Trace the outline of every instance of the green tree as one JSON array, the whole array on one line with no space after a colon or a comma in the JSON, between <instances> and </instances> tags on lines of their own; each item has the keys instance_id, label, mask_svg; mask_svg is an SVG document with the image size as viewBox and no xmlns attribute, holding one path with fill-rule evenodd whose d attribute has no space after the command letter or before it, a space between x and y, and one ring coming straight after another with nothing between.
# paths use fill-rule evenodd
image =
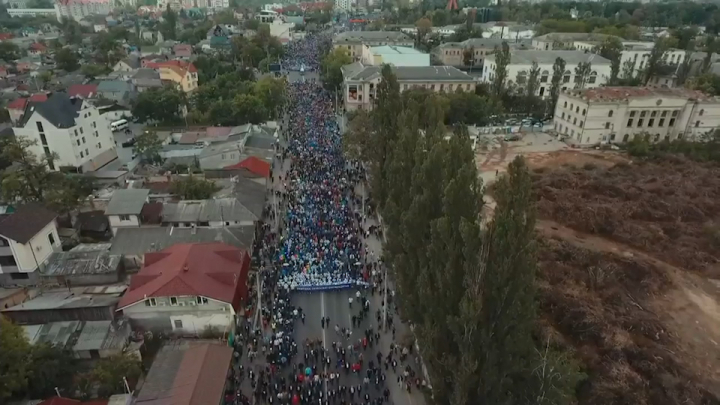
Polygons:
<instances>
[{"instance_id":1,"label":"green tree","mask_svg":"<svg viewBox=\"0 0 720 405\"><path fill-rule=\"evenodd\" d=\"M492 84L492 92L495 97L499 99L505 91L506 84L508 73L508 66L510 62L510 52L508 42L503 42L499 50L496 46L494 55L495 57L495 75Z\"/></svg>"},{"instance_id":2,"label":"green tree","mask_svg":"<svg viewBox=\"0 0 720 405\"><path fill-rule=\"evenodd\" d=\"M608 37L601 44L596 51L599 55L611 61L611 74L609 80L609 84L613 85L613 84L617 83L621 62L621 54L623 50L623 45L619 38L615 37Z\"/></svg>"},{"instance_id":3,"label":"green tree","mask_svg":"<svg viewBox=\"0 0 720 405\"><path fill-rule=\"evenodd\" d=\"M259 124L267 120L268 116L269 116L268 111L265 107L262 99L255 95L249 94L238 94L233 101L234 111L236 116L240 123L246 123Z\"/></svg>"},{"instance_id":4,"label":"green tree","mask_svg":"<svg viewBox=\"0 0 720 405\"><path fill-rule=\"evenodd\" d=\"M256 82L253 87L253 92L262 102L271 119L276 119L281 108L284 104L286 87L284 79L266 76Z\"/></svg>"},{"instance_id":5,"label":"green tree","mask_svg":"<svg viewBox=\"0 0 720 405\"><path fill-rule=\"evenodd\" d=\"M8 61L12 61L16 60L20 58L20 51L18 46L11 42L7 41L0 41L0 60Z\"/></svg>"},{"instance_id":6,"label":"green tree","mask_svg":"<svg viewBox=\"0 0 720 405\"><path fill-rule=\"evenodd\" d=\"M60 23L61 31L62 29L63 37L67 44L80 44L82 41L82 36L83 34L82 29L78 22L68 18L63 17Z\"/></svg>"},{"instance_id":7,"label":"green tree","mask_svg":"<svg viewBox=\"0 0 720 405\"><path fill-rule=\"evenodd\" d=\"M22 328L4 317L0 316L0 352L0 400L7 400L14 392L18 392L26 388L28 381L28 368L30 357L30 345Z\"/></svg>"},{"instance_id":8,"label":"green tree","mask_svg":"<svg viewBox=\"0 0 720 405\"><path fill-rule=\"evenodd\" d=\"M185 93L173 86L165 86L161 88L155 88L147 90L139 94L132 107L132 115L137 118L139 122L146 122L150 120L162 123L170 123L177 122L181 118L183 109L186 104L186 98Z\"/></svg>"},{"instance_id":9,"label":"green tree","mask_svg":"<svg viewBox=\"0 0 720 405\"><path fill-rule=\"evenodd\" d=\"M342 83L343 81L342 67L353 62L348 50L341 48L336 48L325 56L321 62L321 74L323 83L325 88L330 91L336 91Z\"/></svg>"},{"instance_id":10,"label":"green tree","mask_svg":"<svg viewBox=\"0 0 720 405\"><path fill-rule=\"evenodd\" d=\"M559 97L561 85L566 67L566 63L563 58L557 57L553 65L553 73L551 79L551 84L549 92L550 96L549 108L554 109L556 104Z\"/></svg>"},{"instance_id":11,"label":"green tree","mask_svg":"<svg viewBox=\"0 0 720 405\"><path fill-rule=\"evenodd\" d=\"M712 62L712 56L718 49L718 43L716 35L709 35L705 37L704 50L705 54L701 68L701 72L705 73L709 72Z\"/></svg>"},{"instance_id":12,"label":"green tree","mask_svg":"<svg viewBox=\"0 0 720 405\"><path fill-rule=\"evenodd\" d=\"M69 48L62 48L57 50L55 54L55 61L58 68L66 71L67 72L73 72L80 67L77 54Z\"/></svg>"},{"instance_id":13,"label":"green tree","mask_svg":"<svg viewBox=\"0 0 720 405\"><path fill-rule=\"evenodd\" d=\"M83 75L91 79L106 74L109 70L107 66L103 65L95 64L82 64L81 71Z\"/></svg>"},{"instance_id":14,"label":"green tree","mask_svg":"<svg viewBox=\"0 0 720 405\"><path fill-rule=\"evenodd\" d=\"M591 62L580 62L575 69L575 89L584 89L586 85L592 71Z\"/></svg>"},{"instance_id":15,"label":"green tree","mask_svg":"<svg viewBox=\"0 0 720 405\"><path fill-rule=\"evenodd\" d=\"M171 182L171 192L176 195L180 196L184 200L201 200L211 198L213 194L222 189L212 181L190 175L188 176L179 177Z\"/></svg>"},{"instance_id":16,"label":"green tree","mask_svg":"<svg viewBox=\"0 0 720 405\"><path fill-rule=\"evenodd\" d=\"M77 361L69 350L45 343L39 343L32 346L30 353L30 359L28 363L28 385L25 391L29 397L36 398L45 398L56 395L56 388L65 396L74 396L74 389L73 378L78 369Z\"/></svg>"},{"instance_id":17,"label":"green tree","mask_svg":"<svg viewBox=\"0 0 720 405\"><path fill-rule=\"evenodd\" d=\"M419 19L415 22L415 26L417 31L417 40L418 44L424 42L426 38L432 29L432 23L430 19L424 17Z\"/></svg>"},{"instance_id":18,"label":"green tree","mask_svg":"<svg viewBox=\"0 0 720 405\"><path fill-rule=\"evenodd\" d=\"M29 8L36 9L50 9L54 8L54 7L53 3L49 0L30 0L27 4L28 9Z\"/></svg>"},{"instance_id":19,"label":"green tree","mask_svg":"<svg viewBox=\"0 0 720 405\"><path fill-rule=\"evenodd\" d=\"M108 32L99 32L93 39L93 44L95 51L95 59L98 63L110 68L126 55L125 53L116 39Z\"/></svg>"},{"instance_id":20,"label":"green tree","mask_svg":"<svg viewBox=\"0 0 720 405\"><path fill-rule=\"evenodd\" d=\"M646 63L645 71L643 73L643 83L646 87L651 80L658 75L664 63L667 51L671 48L672 42L668 39L662 38L658 38L655 42Z\"/></svg>"},{"instance_id":21,"label":"green tree","mask_svg":"<svg viewBox=\"0 0 720 405\"><path fill-rule=\"evenodd\" d=\"M134 147L135 152L145 160L145 161L153 163L161 163L162 159L160 155L162 148L162 142L154 131L146 131L135 138L136 140Z\"/></svg>"},{"instance_id":22,"label":"green tree","mask_svg":"<svg viewBox=\"0 0 720 405\"><path fill-rule=\"evenodd\" d=\"M165 40L175 40L177 36L177 21L178 17L176 12L170 7L170 4L168 4L163 14L163 18L164 20L160 26L160 30Z\"/></svg>"},{"instance_id":23,"label":"green tree","mask_svg":"<svg viewBox=\"0 0 720 405\"><path fill-rule=\"evenodd\" d=\"M475 49L472 45L470 48L463 50L463 65L468 66L474 66L475 63L474 54Z\"/></svg>"},{"instance_id":24,"label":"green tree","mask_svg":"<svg viewBox=\"0 0 720 405\"><path fill-rule=\"evenodd\" d=\"M125 393L125 378L129 384L134 384L142 373L141 360L132 354L126 353L122 353L98 360L92 371L92 379L98 384L98 396L105 398L115 394Z\"/></svg>"}]
</instances>

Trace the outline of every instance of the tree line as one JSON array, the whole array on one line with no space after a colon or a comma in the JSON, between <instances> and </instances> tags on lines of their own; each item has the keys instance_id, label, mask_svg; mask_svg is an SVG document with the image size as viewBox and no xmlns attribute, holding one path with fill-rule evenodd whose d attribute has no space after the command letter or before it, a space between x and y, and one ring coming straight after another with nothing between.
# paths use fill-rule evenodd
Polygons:
<instances>
[{"instance_id":1,"label":"tree line","mask_svg":"<svg viewBox=\"0 0 720 405\"><path fill-rule=\"evenodd\" d=\"M535 258L534 213L530 174L523 158L517 158L493 186L492 198L498 203L493 215L485 226L481 214L485 192L479 179L467 129L458 124L450 135L446 129L442 96L432 92L421 98L405 98L390 67L384 66L375 104L363 126L352 125L343 145L348 155L366 164L373 199L382 215L387 237L384 249L384 259L396 283L401 317L414 325L429 375L435 402L439 404L561 404L573 402L575 385L583 378L571 356L539 340L535 335L536 309L534 299Z\"/></svg>"}]
</instances>

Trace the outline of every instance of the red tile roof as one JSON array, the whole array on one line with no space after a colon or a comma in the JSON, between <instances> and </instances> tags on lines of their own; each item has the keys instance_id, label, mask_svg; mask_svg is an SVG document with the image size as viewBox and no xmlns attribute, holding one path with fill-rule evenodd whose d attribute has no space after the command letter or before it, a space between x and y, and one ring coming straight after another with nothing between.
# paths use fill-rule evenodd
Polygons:
<instances>
[{"instance_id":1,"label":"red tile roof","mask_svg":"<svg viewBox=\"0 0 720 405\"><path fill-rule=\"evenodd\" d=\"M39 94L34 94L29 97L28 101L33 102L43 102L48 100L48 94L44 93L37 93Z\"/></svg>"},{"instance_id":2,"label":"red tile roof","mask_svg":"<svg viewBox=\"0 0 720 405\"><path fill-rule=\"evenodd\" d=\"M0 33L0 40L5 40L12 39L14 37L12 33Z\"/></svg>"},{"instance_id":3,"label":"red tile roof","mask_svg":"<svg viewBox=\"0 0 720 405\"><path fill-rule=\"evenodd\" d=\"M73 97L90 98L97 94L97 84L76 84L70 86L67 91L69 96Z\"/></svg>"},{"instance_id":4,"label":"red tile roof","mask_svg":"<svg viewBox=\"0 0 720 405\"><path fill-rule=\"evenodd\" d=\"M254 174L263 177L269 177L271 170L271 165L267 162L261 159L254 156L251 156L238 163L224 168L228 170L239 169L245 169Z\"/></svg>"},{"instance_id":5,"label":"red tile roof","mask_svg":"<svg viewBox=\"0 0 720 405\"><path fill-rule=\"evenodd\" d=\"M7 109L11 109L24 110L27 104L28 100L25 98L18 98L7 105Z\"/></svg>"},{"instance_id":6,"label":"red tile roof","mask_svg":"<svg viewBox=\"0 0 720 405\"><path fill-rule=\"evenodd\" d=\"M32 50L43 51L47 49L47 47L41 43L35 42L36 43L32 43L29 48Z\"/></svg>"},{"instance_id":7,"label":"red tile roof","mask_svg":"<svg viewBox=\"0 0 720 405\"><path fill-rule=\"evenodd\" d=\"M158 252L146 253L143 267L138 274L132 277L130 287L117 306L121 309L141 301L148 297L189 296L203 296L219 301L232 304L237 311L247 297L247 276L250 265L250 256L246 251L223 243L187 243L175 245Z\"/></svg>"},{"instance_id":8,"label":"red tile roof","mask_svg":"<svg viewBox=\"0 0 720 405\"><path fill-rule=\"evenodd\" d=\"M180 60L169 60L171 61L159 62L148 62L146 66L155 69L163 67L172 68L180 68L183 72L187 70L192 73L197 71L197 70L193 63Z\"/></svg>"}]
</instances>

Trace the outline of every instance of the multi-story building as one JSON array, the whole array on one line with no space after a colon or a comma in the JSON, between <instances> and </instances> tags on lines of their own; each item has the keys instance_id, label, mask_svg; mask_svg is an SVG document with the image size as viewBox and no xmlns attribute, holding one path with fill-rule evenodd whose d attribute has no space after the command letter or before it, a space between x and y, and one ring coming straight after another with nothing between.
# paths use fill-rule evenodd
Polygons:
<instances>
[{"instance_id":1,"label":"multi-story building","mask_svg":"<svg viewBox=\"0 0 720 405\"><path fill-rule=\"evenodd\" d=\"M161 80L168 80L173 82L177 85L179 89L186 93L194 91L198 86L198 72L193 63L180 60L170 60L172 61L160 62L151 62L146 64L146 67L155 69L159 72Z\"/></svg>"},{"instance_id":2,"label":"multi-story building","mask_svg":"<svg viewBox=\"0 0 720 405\"><path fill-rule=\"evenodd\" d=\"M530 49L531 45L531 41L510 41L499 38L473 38L460 42L446 42L433 49L433 55L444 65L454 66L459 67L482 66L486 57L502 46L502 42L508 42L509 48L517 50ZM466 52L471 52L469 60L465 56ZM471 62L468 64L464 62Z\"/></svg>"},{"instance_id":3,"label":"multi-story building","mask_svg":"<svg viewBox=\"0 0 720 405\"><path fill-rule=\"evenodd\" d=\"M578 49L577 43L582 43L582 46L588 46L592 49L601 44L607 39L614 36L609 35L592 33L551 33L539 36L532 39L532 45L535 50L574 50ZM620 40L623 40L618 37L613 37Z\"/></svg>"},{"instance_id":4,"label":"multi-story building","mask_svg":"<svg viewBox=\"0 0 720 405\"><path fill-rule=\"evenodd\" d=\"M438 92L453 92L458 90L467 91L475 91L476 83L474 78L454 67L448 66L437 66L419 67L414 66L410 67L392 67L402 91L414 88L423 88ZM346 110L351 111L361 109L371 109L376 95L377 88L382 78L380 66L366 66L359 62L343 66L343 100Z\"/></svg>"},{"instance_id":5,"label":"multi-story building","mask_svg":"<svg viewBox=\"0 0 720 405\"><path fill-rule=\"evenodd\" d=\"M400 46L413 47L414 43L413 39L403 32L395 31L347 31L336 36L333 40L333 45L334 49L341 48L347 49L351 57L358 61L362 57L363 45L372 46Z\"/></svg>"},{"instance_id":6,"label":"multi-story building","mask_svg":"<svg viewBox=\"0 0 720 405\"><path fill-rule=\"evenodd\" d=\"M592 53L580 51L568 51L512 50L510 54L510 62L507 67L507 82L513 84L517 90L521 90L528 80L533 62L537 63L540 73L537 95L541 97L548 97L550 89L554 63L559 58L563 59L566 64L565 71L561 83L561 89L566 90L581 86L585 88L594 88L605 84L611 74L611 62L607 59ZM490 83L494 80L496 73L495 55L488 55L483 66L482 81ZM590 63L590 72L584 77L585 81L583 84L583 75L578 75L576 69L580 64Z\"/></svg>"},{"instance_id":7,"label":"multi-story building","mask_svg":"<svg viewBox=\"0 0 720 405\"><path fill-rule=\"evenodd\" d=\"M654 42L623 41L623 50L621 53L621 69L623 69L627 63L632 63L634 74L641 74L646 68L651 53L654 46ZM685 50L673 49L668 49L663 56L664 65L676 67L681 64L686 56Z\"/></svg>"},{"instance_id":8,"label":"multi-story building","mask_svg":"<svg viewBox=\"0 0 720 405\"><path fill-rule=\"evenodd\" d=\"M96 170L118 157L112 133L109 127L109 122L101 116L98 109L87 101L71 97L66 92L57 92L48 96L47 100L36 102L29 101L26 105L24 112L13 129L16 137L23 137L36 142L29 150L37 156L56 155L49 163L49 169L82 173Z\"/></svg>"},{"instance_id":9,"label":"multi-story building","mask_svg":"<svg viewBox=\"0 0 720 405\"><path fill-rule=\"evenodd\" d=\"M0 286L6 287L16 285L35 285L38 280L37 270L43 269L52 253L61 250L61 244L57 229L55 213L37 204L32 204L18 207L4 206L0 216Z\"/></svg>"},{"instance_id":10,"label":"multi-story building","mask_svg":"<svg viewBox=\"0 0 720 405\"><path fill-rule=\"evenodd\" d=\"M395 66L430 66L430 55L410 47L390 46L371 47L363 44L360 62L365 65L378 66L385 64L391 64Z\"/></svg>"},{"instance_id":11,"label":"multi-story building","mask_svg":"<svg viewBox=\"0 0 720 405\"><path fill-rule=\"evenodd\" d=\"M112 10L112 5L110 0L56 0L55 7L56 16L59 22L64 18L78 21L82 19L83 17L93 15L108 15Z\"/></svg>"},{"instance_id":12,"label":"multi-story building","mask_svg":"<svg viewBox=\"0 0 720 405\"><path fill-rule=\"evenodd\" d=\"M353 7L353 1L351 0L335 0L335 7L340 10L348 11L352 9Z\"/></svg>"},{"instance_id":13,"label":"multi-story building","mask_svg":"<svg viewBox=\"0 0 720 405\"><path fill-rule=\"evenodd\" d=\"M696 139L713 131L720 126L720 99L709 96L699 91L679 88L637 87L600 87L586 90L570 90L560 94L555 110L554 125L556 131L578 145L594 145L600 143L615 143L626 142L639 135L649 135L651 141L686 139Z\"/></svg>"}]
</instances>

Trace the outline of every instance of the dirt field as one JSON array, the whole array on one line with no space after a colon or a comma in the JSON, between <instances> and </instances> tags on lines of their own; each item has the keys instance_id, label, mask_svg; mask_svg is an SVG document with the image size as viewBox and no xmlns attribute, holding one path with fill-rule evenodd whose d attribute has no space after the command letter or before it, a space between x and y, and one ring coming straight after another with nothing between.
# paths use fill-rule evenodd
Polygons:
<instances>
[{"instance_id":1,"label":"dirt field","mask_svg":"<svg viewBox=\"0 0 720 405\"><path fill-rule=\"evenodd\" d=\"M677 159L660 164L627 161L622 155L569 151L551 153L528 159L534 169L535 191L538 198L539 264L538 285L540 306L545 334L562 346L573 347L584 364L589 377L579 390L580 404L720 404L720 242L720 168Z\"/></svg>"}]
</instances>

